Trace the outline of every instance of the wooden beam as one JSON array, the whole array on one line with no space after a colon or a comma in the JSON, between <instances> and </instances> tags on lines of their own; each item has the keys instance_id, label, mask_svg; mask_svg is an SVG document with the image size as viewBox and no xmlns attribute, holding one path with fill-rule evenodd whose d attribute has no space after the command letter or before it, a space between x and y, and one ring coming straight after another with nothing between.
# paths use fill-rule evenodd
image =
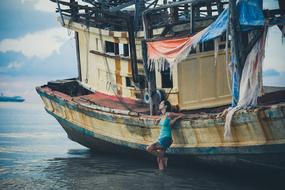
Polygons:
<instances>
[{"instance_id":1,"label":"wooden beam","mask_svg":"<svg viewBox=\"0 0 285 190\"><path fill-rule=\"evenodd\" d=\"M230 0L229 3L229 12L230 18L229 16L230 28L231 41L231 45L234 49L234 52L232 52L236 55L237 63L237 69L240 77L242 75L242 71L245 59L242 54L242 50L243 44L241 35L241 31L239 21L239 15L237 11L236 0Z\"/></svg>"},{"instance_id":2,"label":"wooden beam","mask_svg":"<svg viewBox=\"0 0 285 190\"><path fill-rule=\"evenodd\" d=\"M78 73L78 80L81 81L82 81L81 68L80 52L79 43L79 39L78 32L75 31L75 36L76 52L77 61Z\"/></svg>"}]
</instances>

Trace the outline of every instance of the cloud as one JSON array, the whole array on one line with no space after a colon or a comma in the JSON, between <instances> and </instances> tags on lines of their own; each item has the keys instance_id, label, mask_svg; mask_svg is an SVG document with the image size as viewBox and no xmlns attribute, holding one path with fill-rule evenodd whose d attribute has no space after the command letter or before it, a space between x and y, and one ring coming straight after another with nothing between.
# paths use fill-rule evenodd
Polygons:
<instances>
[{"instance_id":1,"label":"cloud","mask_svg":"<svg viewBox=\"0 0 285 190\"><path fill-rule=\"evenodd\" d=\"M21 62L15 61L13 61L4 66L0 66L0 71L1 71L0 73L4 73L13 72L20 69L23 65L23 63Z\"/></svg>"},{"instance_id":2,"label":"cloud","mask_svg":"<svg viewBox=\"0 0 285 190\"><path fill-rule=\"evenodd\" d=\"M14 39L5 39L1 41L0 42L0 52L4 52L5 53L10 51L15 52L19 52L23 54L25 56L29 58L36 57L43 59L47 58L48 57L54 52L59 52L60 47L68 40L72 38L67 34L67 30L63 28L55 27L57 28L53 28L26 34L25 36Z\"/></svg>"},{"instance_id":3,"label":"cloud","mask_svg":"<svg viewBox=\"0 0 285 190\"><path fill-rule=\"evenodd\" d=\"M33 9L44 12L50 12L55 13L56 7L57 9L57 4L48 0L21 0L22 5L23 4L27 4L32 5ZM90 4L81 0L80 0L77 2L81 5L90 5ZM62 9L63 8L67 8L66 6L60 5Z\"/></svg>"},{"instance_id":4,"label":"cloud","mask_svg":"<svg viewBox=\"0 0 285 190\"><path fill-rule=\"evenodd\" d=\"M7 65L7 68L10 69L18 69L22 67L23 63L22 63L15 61L16 62L12 62Z\"/></svg>"},{"instance_id":5,"label":"cloud","mask_svg":"<svg viewBox=\"0 0 285 190\"><path fill-rule=\"evenodd\" d=\"M274 69L268 69L263 71L263 76L265 77L278 76L281 74L279 72Z\"/></svg>"},{"instance_id":6,"label":"cloud","mask_svg":"<svg viewBox=\"0 0 285 190\"><path fill-rule=\"evenodd\" d=\"M266 86L270 86L285 87L285 72L280 72L279 75L264 76L263 81L263 85Z\"/></svg>"},{"instance_id":7,"label":"cloud","mask_svg":"<svg viewBox=\"0 0 285 190\"><path fill-rule=\"evenodd\" d=\"M55 12L56 8L56 3L54 3L48 0L21 0L21 3L24 4L30 4L34 6L32 7L36 10L46 12Z\"/></svg>"}]
</instances>

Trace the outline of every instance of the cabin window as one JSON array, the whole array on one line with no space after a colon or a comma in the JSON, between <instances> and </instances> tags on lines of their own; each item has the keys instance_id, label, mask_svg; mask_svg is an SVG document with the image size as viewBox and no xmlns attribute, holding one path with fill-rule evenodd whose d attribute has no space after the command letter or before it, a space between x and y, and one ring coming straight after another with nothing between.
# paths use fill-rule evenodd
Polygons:
<instances>
[{"instance_id":1,"label":"cabin window","mask_svg":"<svg viewBox=\"0 0 285 190\"><path fill-rule=\"evenodd\" d=\"M171 88L173 87L173 83L172 76L170 74L170 69L168 68L167 70L161 71L161 79L162 85L161 83L162 88Z\"/></svg>"},{"instance_id":2,"label":"cabin window","mask_svg":"<svg viewBox=\"0 0 285 190\"><path fill-rule=\"evenodd\" d=\"M108 53L114 53L115 49L114 48L114 43L113 42L105 41L105 52Z\"/></svg>"},{"instance_id":3,"label":"cabin window","mask_svg":"<svg viewBox=\"0 0 285 190\"><path fill-rule=\"evenodd\" d=\"M126 86L129 87L134 87L131 77L126 77Z\"/></svg>"},{"instance_id":4,"label":"cabin window","mask_svg":"<svg viewBox=\"0 0 285 190\"><path fill-rule=\"evenodd\" d=\"M128 44L124 44L123 47L123 55L127 57L128 55L129 57L129 45Z\"/></svg>"},{"instance_id":5,"label":"cabin window","mask_svg":"<svg viewBox=\"0 0 285 190\"><path fill-rule=\"evenodd\" d=\"M108 53L114 53L115 55L119 55L119 45L118 43L114 43L109 41L105 41L105 52Z\"/></svg>"},{"instance_id":6,"label":"cabin window","mask_svg":"<svg viewBox=\"0 0 285 190\"><path fill-rule=\"evenodd\" d=\"M144 75L139 75L140 82L139 83L141 89L142 89L146 88L146 84L145 77ZM132 77L125 77L126 81L126 87L134 87L135 86L133 82Z\"/></svg>"},{"instance_id":7,"label":"cabin window","mask_svg":"<svg viewBox=\"0 0 285 190\"><path fill-rule=\"evenodd\" d=\"M214 40L209 40L209 41L202 43L199 44L199 50L200 52L213 51L214 49Z\"/></svg>"},{"instance_id":8,"label":"cabin window","mask_svg":"<svg viewBox=\"0 0 285 190\"><path fill-rule=\"evenodd\" d=\"M128 57L129 55L129 48L128 44L119 44L119 54L125 57Z\"/></svg>"}]
</instances>

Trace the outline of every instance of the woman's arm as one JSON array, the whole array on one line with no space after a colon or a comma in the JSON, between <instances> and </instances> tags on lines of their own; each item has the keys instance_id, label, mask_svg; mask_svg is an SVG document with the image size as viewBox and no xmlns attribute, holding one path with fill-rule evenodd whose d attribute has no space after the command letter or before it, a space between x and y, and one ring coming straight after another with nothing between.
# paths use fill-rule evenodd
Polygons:
<instances>
[{"instance_id":1,"label":"woman's arm","mask_svg":"<svg viewBox=\"0 0 285 190\"><path fill-rule=\"evenodd\" d=\"M171 119L170 123L171 127L173 127L176 121L182 118L183 118L184 114L180 113L178 114L174 113L170 113L172 114L169 114L170 119Z\"/></svg>"},{"instance_id":2,"label":"woman's arm","mask_svg":"<svg viewBox=\"0 0 285 190\"><path fill-rule=\"evenodd\" d=\"M158 125L161 119L161 117L157 118L155 120L155 125Z\"/></svg>"}]
</instances>

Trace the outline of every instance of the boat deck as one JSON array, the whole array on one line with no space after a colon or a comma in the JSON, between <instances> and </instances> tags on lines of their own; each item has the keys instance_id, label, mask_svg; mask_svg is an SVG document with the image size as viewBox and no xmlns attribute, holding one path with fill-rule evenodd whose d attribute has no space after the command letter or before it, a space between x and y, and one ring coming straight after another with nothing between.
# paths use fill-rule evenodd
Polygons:
<instances>
[{"instance_id":1,"label":"boat deck","mask_svg":"<svg viewBox=\"0 0 285 190\"><path fill-rule=\"evenodd\" d=\"M87 104L94 105L98 106L102 108L114 109L115 110L128 111L141 114L149 114L149 105L143 102L135 100L128 98L123 98L119 96L113 96L98 92L91 93L86 95L73 96L69 96L68 94L57 91L52 89L47 86L41 87L44 91L59 97L68 101L72 101L78 104ZM270 106L274 104L279 103L285 102L285 87L264 87L264 91L262 96L258 98L259 106ZM201 118L214 118L225 109L229 107L229 105L219 107L199 109L195 110L184 111L185 117L190 119Z\"/></svg>"},{"instance_id":2,"label":"boat deck","mask_svg":"<svg viewBox=\"0 0 285 190\"><path fill-rule=\"evenodd\" d=\"M75 96L71 96L65 93L54 90L48 86L44 86L43 88L42 86L42 90L48 93L61 98L68 101L72 101L77 103L80 104L85 104L96 105L102 107L119 110L129 111L138 113L147 114L149 113L149 105L143 102L138 101L128 98L123 98L119 96L113 96L98 92L96 92L86 95Z\"/></svg>"},{"instance_id":3,"label":"boat deck","mask_svg":"<svg viewBox=\"0 0 285 190\"><path fill-rule=\"evenodd\" d=\"M143 102L142 102L127 98L123 98L119 96L113 96L104 94L99 92L96 92L91 94L77 97L73 98L77 103L84 103L88 102L91 104L95 104L102 107L105 107L113 109L122 110L126 110L139 113L145 113L145 114L149 112L149 105Z\"/></svg>"}]
</instances>

